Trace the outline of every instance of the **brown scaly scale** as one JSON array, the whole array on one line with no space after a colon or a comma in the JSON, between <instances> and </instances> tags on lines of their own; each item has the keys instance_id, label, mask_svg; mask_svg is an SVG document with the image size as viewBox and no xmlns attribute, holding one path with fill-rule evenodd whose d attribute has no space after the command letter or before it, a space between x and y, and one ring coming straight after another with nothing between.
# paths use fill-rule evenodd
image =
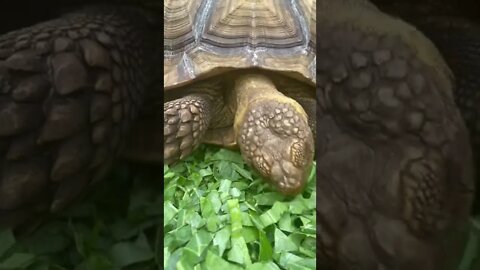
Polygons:
<instances>
[{"instance_id":1,"label":"brown scaly scale","mask_svg":"<svg viewBox=\"0 0 480 270\"><path fill-rule=\"evenodd\" d=\"M65 207L93 182L102 178L112 160L119 152L125 133L137 115L150 77L151 58L154 54L155 43L149 23L145 18L145 13L138 9L125 7L111 8L104 6L83 8L58 18L6 33L0 36L0 209L0 226L17 227L47 213L54 213Z\"/></svg>"},{"instance_id":2,"label":"brown scaly scale","mask_svg":"<svg viewBox=\"0 0 480 270\"><path fill-rule=\"evenodd\" d=\"M463 0L459 1L443 0L402 1L388 0L375 0L374 2L384 11L394 16L399 17L414 25L432 41L438 49L451 69L454 76L454 98L469 131L475 159L475 168L480 168L480 112L477 105L480 101L480 95L478 91L480 86L480 4L474 0ZM480 196L476 194L472 213L476 215L480 212ZM480 183L480 175L476 172L476 184Z\"/></svg>"},{"instance_id":3,"label":"brown scaly scale","mask_svg":"<svg viewBox=\"0 0 480 270\"><path fill-rule=\"evenodd\" d=\"M468 131L455 100L456 89L452 72L434 43L414 27L398 18L385 14L367 0L319 0L317 23L317 99L319 103L316 122L317 132L317 239L318 259L321 269L432 269L456 269L465 246L474 191L472 155Z\"/></svg>"}]
</instances>

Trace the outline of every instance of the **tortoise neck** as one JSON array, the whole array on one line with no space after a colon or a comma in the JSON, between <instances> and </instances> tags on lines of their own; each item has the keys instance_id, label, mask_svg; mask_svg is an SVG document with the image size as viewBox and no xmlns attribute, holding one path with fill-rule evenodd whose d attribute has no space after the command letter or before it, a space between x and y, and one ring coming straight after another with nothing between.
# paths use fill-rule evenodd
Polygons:
<instances>
[{"instance_id":1,"label":"tortoise neck","mask_svg":"<svg viewBox=\"0 0 480 270\"><path fill-rule=\"evenodd\" d=\"M262 98L268 96L281 94L276 88L272 81L268 77L264 75L258 74L253 74L243 74L237 77L235 81L234 91L235 93L237 105L241 107L252 102L253 100Z\"/></svg>"},{"instance_id":2,"label":"tortoise neck","mask_svg":"<svg viewBox=\"0 0 480 270\"><path fill-rule=\"evenodd\" d=\"M268 76L250 73L251 74L243 74L239 75L235 78L233 96L231 96L232 101L235 100L236 104L233 106L236 108L235 113L234 127L237 131L245 120L244 117L246 116L248 111L252 110L260 104L267 102L291 104L300 111L304 112L300 105L277 90L275 86Z\"/></svg>"}]
</instances>

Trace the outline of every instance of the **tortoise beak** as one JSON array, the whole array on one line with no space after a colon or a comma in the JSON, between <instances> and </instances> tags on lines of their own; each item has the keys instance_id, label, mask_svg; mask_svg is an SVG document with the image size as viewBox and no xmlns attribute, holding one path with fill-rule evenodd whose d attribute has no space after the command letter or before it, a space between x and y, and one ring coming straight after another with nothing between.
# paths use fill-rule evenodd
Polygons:
<instances>
[{"instance_id":1,"label":"tortoise beak","mask_svg":"<svg viewBox=\"0 0 480 270\"><path fill-rule=\"evenodd\" d=\"M275 162L272 167L271 174L271 178L274 185L280 193L287 196L291 196L296 195L303 191L306 183L310 166L307 168L300 168L295 166L292 162L285 160L279 162Z\"/></svg>"}]
</instances>

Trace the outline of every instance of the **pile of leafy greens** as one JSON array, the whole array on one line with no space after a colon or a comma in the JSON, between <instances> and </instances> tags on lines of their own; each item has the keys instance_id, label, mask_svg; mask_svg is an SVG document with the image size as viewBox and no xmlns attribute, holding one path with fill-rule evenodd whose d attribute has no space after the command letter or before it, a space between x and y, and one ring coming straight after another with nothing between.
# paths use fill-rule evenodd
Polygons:
<instances>
[{"instance_id":1,"label":"pile of leafy greens","mask_svg":"<svg viewBox=\"0 0 480 270\"><path fill-rule=\"evenodd\" d=\"M149 166L127 163L119 163L108 178L101 182L85 198L55 217L51 217L32 233L16 238L9 230L0 232L0 269L19 269L36 270L59 269L77 270L108 269L224 269L228 267L234 269L314 269L316 248L315 173L313 167L305 193L294 198L286 198L273 191L262 179L245 164L239 153L215 147L202 146L189 158L170 167L164 166L162 176L159 166Z\"/></svg>"},{"instance_id":2,"label":"pile of leafy greens","mask_svg":"<svg viewBox=\"0 0 480 270\"><path fill-rule=\"evenodd\" d=\"M50 218L32 233L16 238L10 230L0 232L0 270L26 269L31 270L53 270L166 269L232 269L267 269L315 269L316 245L316 176L313 167L304 193L293 198L286 198L275 192L256 173L249 169L238 153L220 148L203 146L189 158L170 167L165 165L161 173L159 166L133 165L129 163L119 163L108 178L101 182L85 198L55 217ZM480 218L472 218L470 236L459 270L480 270Z\"/></svg>"}]
</instances>

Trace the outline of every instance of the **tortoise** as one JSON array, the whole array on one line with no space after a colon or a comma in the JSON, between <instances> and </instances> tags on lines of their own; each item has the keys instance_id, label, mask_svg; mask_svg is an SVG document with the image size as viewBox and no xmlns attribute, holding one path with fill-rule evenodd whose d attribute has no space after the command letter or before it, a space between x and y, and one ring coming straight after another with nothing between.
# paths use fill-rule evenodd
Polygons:
<instances>
[{"instance_id":1,"label":"tortoise","mask_svg":"<svg viewBox=\"0 0 480 270\"><path fill-rule=\"evenodd\" d=\"M314 146L315 93L314 89L316 77L315 68L315 28L315 0L290 1L240 1L165 1L164 8L164 89L166 102L164 106L164 162L170 164L187 156L202 142L231 147L238 146L245 160L282 193L286 195L295 195L302 191L312 166Z\"/></svg>"},{"instance_id":2,"label":"tortoise","mask_svg":"<svg viewBox=\"0 0 480 270\"><path fill-rule=\"evenodd\" d=\"M232 0L228 1L164 0L164 72L162 78L158 64L162 55L158 49L162 41L159 28L159 13L155 2L144 1L144 5L134 4L96 5L79 8L66 6L60 17L0 35L0 227L20 227L46 214L59 212L96 182L104 177L116 156L138 161L161 163L164 159L169 164L184 158L201 143L214 143L229 147L238 147L247 161L285 195L295 195L302 191L313 162L315 113L315 0L271 1Z\"/></svg>"},{"instance_id":3,"label":"tortoise","mask_svg":"<svg viewBox=\"0 0 480 270\"><path fill-rule=\"evenodd\" d=\"M319 0L317 20L317 137L316 146L317 174L317 259L322 269L455 269L462 255L468 235L469 221L474 191L472 151L467 128L455 100L455 85L452 71L431 40L410 24L380 11L374 4L364 0Z\"/></svg>"}]
</instances>

